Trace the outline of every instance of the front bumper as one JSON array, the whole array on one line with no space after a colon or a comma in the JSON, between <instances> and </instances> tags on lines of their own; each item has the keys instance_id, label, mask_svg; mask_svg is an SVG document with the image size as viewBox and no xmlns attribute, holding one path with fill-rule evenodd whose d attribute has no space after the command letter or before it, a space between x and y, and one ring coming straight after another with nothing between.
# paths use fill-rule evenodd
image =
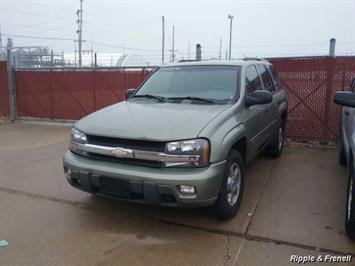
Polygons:
<instances>
[{"instance_id":1,"label":"front bumper","mask_svg":"<svg viewBox=\"0 0 355 266\"><path fill-rule=\"evenodd\" d=\"M152 168L91 159L76 155L69 151L67 151L64 157L64 169L70 169L70 175L67 174L67 181L76 188L88 192L118 198L123 200L134 201L167 206L196 207L208 206L213 204L217 198L224 173L225 161L213 164L205 168ZM194 195L182 194L177 187L181 185L195 186L196 192Z\"/></svg>"}]
</instances>

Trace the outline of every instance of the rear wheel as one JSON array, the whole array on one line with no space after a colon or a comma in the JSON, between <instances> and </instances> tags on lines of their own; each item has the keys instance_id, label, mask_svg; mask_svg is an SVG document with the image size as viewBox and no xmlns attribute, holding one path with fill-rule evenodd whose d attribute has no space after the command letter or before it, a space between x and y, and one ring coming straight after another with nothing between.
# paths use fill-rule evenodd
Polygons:
<instances>
[{"instance_id":1,"label":"rear wheel","mask_svg":"<svg viewBox=\"0 0 355 266\"><path fill-rule=\"evenodd\" d=\"M230 154L227 161L224 173L224 177L221 186L219 195L217 200L214 205L213 205L206 210L212 215L221 219L228 219L233 217L237 212L240 206L243 193L244 181L244 163L243 159L241 155L238 151L232 150Z\"/></svg>"},{"instance_id":2,"label":"rear wheel","mask_svg":"<svg viewBox=\"0 0 355 266\"><path fill-rule=\"evenodd\" d=\"M281 122L278 131L277 135L266 149L267 154L274 158L277 158L281 156L283 150L284 142L284 124L282 120Z\"/></svg>"},{"instance_id":3,"label":"rear wheel","mask_svg":"<svg viewBox=\"0 0 355 266\"><path fill-rule=\"evenodd\" d=\"M341 134L340 132L339 148L339 153L338 157L339 163L341 166L347 166L346 156L345 153L342 139Z\"/></svg>"},{"instance_id":4,"label":"rear wheel","mask_svg":"<svg viewBox=\"0 0 355 266\"><path fill-rule=\"evenodd\" d=\"M349 167L349 171L348 192L347 196L346 215L346 232L350 239L355 240L355 199L354 201L355 193L355 186L354 179L352 161Z\"/></svg>"}]
</instances>

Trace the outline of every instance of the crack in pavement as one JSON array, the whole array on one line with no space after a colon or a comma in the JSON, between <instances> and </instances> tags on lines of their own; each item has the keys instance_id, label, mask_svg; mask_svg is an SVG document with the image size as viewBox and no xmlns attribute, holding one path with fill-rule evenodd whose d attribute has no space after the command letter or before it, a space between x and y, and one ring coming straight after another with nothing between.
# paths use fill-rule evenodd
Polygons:
<instances>
[{"instance_id":1,"label":"crack in pavement","mask_svg":"<svg viewBox=\"0 0 355 266\"><path fill-rule=\"evenodd\" d=\"M135 215L119 212L115 210L108 208L97 208L84 203L61 199L33 193L15 190L15 189L0 187L0 191L9 192L7 193L17 194L28 197L37 199L50 201L60 203L93 211L98 212L107 212L119 216L141 220L146 220L155 221L179 227L188 228L204 232L212 233L222 235L226 237L225 240L228 239L228 243L231 236L240 237L242 240L251 241L269 243L286 246L299 248L307 250L324 252L331 253L335 255L349 255L349 252L345 252L324 248L281 240L248 234L249 233L241 233L229 231L218 229L207 228L179 222L174 221L167 219L152 216L141 214ZM224 258L225 260L228 255L230 261L229 249L229 245L227 249ZM355 253L350 255L355 256ZM225 247L227 247L225 241Z\"/></svg>"},{"instance_id":2,"label":"crack in pavement","mask_svg":"<svg viewBox=\"0 0 355 266\"><path fill-rule=\"evenodd\" d=\"M260 194L257 199L255 206L252 212L252 214L250 218L246 229L244 235L247 235L253 219L256 211L258 207L264 193L269 180L270 180L272 171L273 171L277 163L277 161L275 160L269 170L266 177L264 182L263 185L262 190Z\"/></svg>"},{"instance_id":3,"label":"crack in pavement","mask_svg":"<svg viewBox=\"0 0 355 266\"><path fill-rule=\"evenodd\" d=\"M237 265L237 260L238 262L239 257L244 246L245 240L246 239L242 239L241 243L238 249L235 257L233 262L233 266L236 265Z\"/></svg>"},{"instance_id":4,"label":"crack in pavement","mask_svg":"<svg viewBox=\"0 0 355 266\"><path fill-rule=\"evenodd\" d=\"M227 265L227 263L230 259L231 258L230 253L230 235L229 233L225 233L225 243L224 241L225 252L223 266Z\"/></svg>"}]
</instances>

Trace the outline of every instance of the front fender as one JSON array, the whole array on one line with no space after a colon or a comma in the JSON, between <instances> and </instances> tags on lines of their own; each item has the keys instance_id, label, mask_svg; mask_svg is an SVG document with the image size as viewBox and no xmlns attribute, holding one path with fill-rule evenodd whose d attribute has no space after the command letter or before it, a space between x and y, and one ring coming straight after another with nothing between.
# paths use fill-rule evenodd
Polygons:
<instances>
[{"instance_id":1,"label":"front fender","mask_svg":"<svg viewBox=\"0 0 355 266\"><path fill-rule=\"evenodd\" d=\"M223 135L221 139L210 144L214 147L214 151L212 155L211 161L217 161L223 159L227 159L229 153L232 147L235 143L241 139L246 136L246 130L245 125L241 123L236 125L229 130Z\"/></svg>"}]
</instances>

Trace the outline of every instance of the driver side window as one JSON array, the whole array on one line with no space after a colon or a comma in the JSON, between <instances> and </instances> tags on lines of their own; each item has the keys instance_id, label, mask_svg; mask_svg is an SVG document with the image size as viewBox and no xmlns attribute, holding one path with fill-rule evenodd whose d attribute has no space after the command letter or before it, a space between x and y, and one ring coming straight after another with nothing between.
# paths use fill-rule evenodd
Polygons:
<instances>
[{"instance_id":1,"label":"driver side window","mask_svg":"<svg viewBox=\"0 0 355 266\"><path fill-rule=\"evenodd\" d=\"M261 90L262 88L262 86L260 78L257 70L255 65L250 65L252 66L248 66L246 73L246 79L245 83L246 95L250 95L252 93L256 90Z\"/></svg>"}]
</instances>

